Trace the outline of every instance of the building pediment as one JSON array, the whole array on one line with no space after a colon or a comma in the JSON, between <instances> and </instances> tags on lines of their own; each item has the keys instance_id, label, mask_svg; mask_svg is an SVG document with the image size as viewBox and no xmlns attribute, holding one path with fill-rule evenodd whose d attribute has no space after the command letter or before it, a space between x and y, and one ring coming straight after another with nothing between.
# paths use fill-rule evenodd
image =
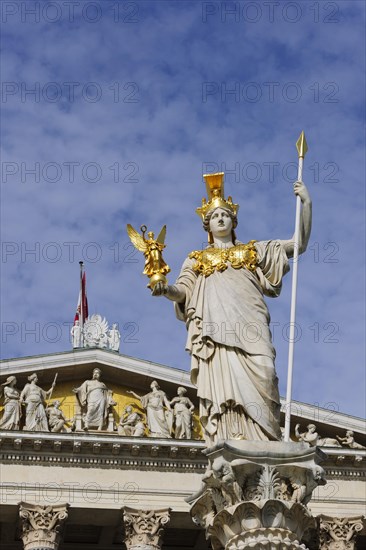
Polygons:
<instances>
[{"instance_id":1,"label":"building pediment","mask_svg":"<svg viewBox=\"0 0 366 550\"><path fill-rule=\"evenodd\" d=\"M191 382L189 372L97 348L85 348L67 352L12 359L1 361L1 384L10 376L16 376L18 390L22 389L28 381L28 376L35 372L38 377L38 385L47 391L56 377L56 384L50 400L61 400L61 408L69 419L75 412L76 397L73 389L92 377L93 369L100 368L103 381L111 391L115 402L113 409L115 428L126 406L132 404L142 415L144 411L138 399L128 392L132 390L139 395L148 394L151 383L155 379L170 400L177 396L177 387L186 387L188 397L195 406L192 439L202 440L202 434L199 426L197 413L198 401L195 388ZM315 424L322 437L335 442L337 436L344 436L347 430L352 430L357 441L362 445L366 445L366 426L364 420L344 414L336 410L333 404L327 409L295 401L292 406L293 424L300 423L300 430L304 431L309 423ZM284 400L281 400L283 417L285 405Z\"/></svg>"},{"instance_id":2,"label":"building pediment","mask_svg":"<svg viewBox=\"0 0 366 550\"><path fill-rule=\"evenodd\" d=\"M2 378L12 375L16 375L20 382L25 381L28 375L34 372L38 373L40 382L46 386L51 383L56 373L65 380L77 380L90 377L93 369L97 367L103 369L103 377L107 380L147 389L152 379L156 379L162 383L166 384L168 389L174 389L179 385L183 385L190 389L195 390L189 379L189 372L131 357L117 353L96 348L86 348L67 352L3 360L0 364Z\"/></svg>"},{"instance_id":3,"label":"building pediment","mask_svg":"<svg viewBox=\"0 0 366 550\"><path fill-rule=\"evenodd\" d=\"M60 408L67 419L76 419L78 414L84 418L89 406L83 402L82 394L85 383L91 385L94 371L99 368L101 383L104 387L98 398L102 398L103 392L107 387L109 394L109 414L100 432L117 433L119 422L126 412L126 407L132 406L134 411L139 414L146 425L146 408L138 398L151 392L151 384L155 380L168 401L177 396L177 388L184 386L186 391L185 395L191 402L196 401L195 390L189 380L189 373L129 357L105 350L88 348L66 353L16 359L3 362L2 371L5 382L11 375L17 378L17 388L21 391L29 381L29 376L35 373L38 379L37 385L47 392L54 385L51 395L45 395L47 405L51 406L57 399L60 403ZM193 414L193 439L201 439L201 432L197 415ZM84 427L85 421L69 422L70 430L78 432ZM27 413L23 412L19 428L28 431L25 422ZM98 396L98 392L94 391L91 400ZM146 426L144 435L148 435L149 431ZM96 429L97 425L92 425L91 429ZM74 391L77 387L81 391Z\"/></svg>"}]
</instances>

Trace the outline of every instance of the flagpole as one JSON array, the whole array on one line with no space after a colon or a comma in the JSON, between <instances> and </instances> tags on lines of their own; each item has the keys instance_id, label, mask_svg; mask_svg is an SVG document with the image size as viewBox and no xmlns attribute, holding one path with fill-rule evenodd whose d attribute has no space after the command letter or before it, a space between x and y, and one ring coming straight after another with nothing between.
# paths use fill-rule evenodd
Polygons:
<instances>
[{"instance_id":1,"label":"flagpole","mask_svg":"<svg viewBox=\"0 0 366 550\"><path fill-rule=\"evenodd\" d=\"M80 269L80 315L79 319L80 333L80 344L82 348L84 346L83 337L83 261L79 261Z\"/></svg>"},{"instance_id":2,"label":"flagpole","mask_svg":"<svg viewBox=\"0 0 366 550\"><path fill-rule=\"evenodd\" d=\"M296 202L295 228L294 239L293 269L292 278L292 289L291 300L290 323L288 362L287 387L286 397L285 420L285 426L284 441L290 441L290 435L291 412L292 392L293 367L294 359L294 351L296 308L297 285L298 271L299 243L301 204L300 195L296 195ZM296 144L299 159L298 168L298 181L302 181L304 157L308 149L304 132L303 130Z\"/></svg>"}]
</instances>

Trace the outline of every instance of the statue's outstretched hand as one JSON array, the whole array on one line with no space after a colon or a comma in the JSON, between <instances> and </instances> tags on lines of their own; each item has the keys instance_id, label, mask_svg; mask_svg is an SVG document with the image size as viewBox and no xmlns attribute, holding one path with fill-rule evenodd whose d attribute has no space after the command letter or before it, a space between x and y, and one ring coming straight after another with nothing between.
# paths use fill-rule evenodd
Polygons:
<instances>
[{"instance_id":1,"label":"statue's outstretched hand","mask_svg":"<svg viewBox=\"0 0 366 550\"><path fill-rule=\"evenodd\" d=\"M310 196L308 191L305 185L302 181L296 181L294 184L294 194L300 196L302 203L307 203L311 202Z\"/></svg>"},{"instance_id":2,"label":"statue's outstretched hand","mask_svg":"<svg viewBox=\"0 0 366 550\"><path fill-rule=\"evenodd\" d=\"M159 282L156 283L152 290L151 294L154 296L160 296L165 295L168 291L168 285L164 284L165 283L159 281Z\"/></svg>"}]
</instances>

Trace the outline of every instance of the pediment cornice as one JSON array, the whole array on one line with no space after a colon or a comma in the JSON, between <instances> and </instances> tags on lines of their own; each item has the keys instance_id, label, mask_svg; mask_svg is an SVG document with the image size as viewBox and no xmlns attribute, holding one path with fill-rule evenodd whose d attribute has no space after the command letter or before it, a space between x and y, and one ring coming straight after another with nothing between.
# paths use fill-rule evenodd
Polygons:
<instances>
[{"instance_id":1,"label":"pediment cornice","mask_svg":"<svg viewBox=\"0 0 366 550\"><path fill-rule=\"evenodd\" d=\"M107 381L117 376L120 382L121 373L128 375L129 384L144 387L148 387L152 379L163 381L170 385L182 385L194 389L189 377L189 372L117 353L96 348L83 349L60 353L4 360L0 362L0 369L2 377L13 375L26 378L29 373L36 372L40 375L40 382L47 384L53 377L56 372L65 379L72 380L83 378L89 378L93 369L98 366L103 369L103 374Z\"/></svg>"},{"instance_id":2,"label":"pediment cornice","mask_svg":"<svg viewBox=\"0 0 366 550\"><path fill-rule=\"evenodd\" d=\"M196 440L183 440L151 438L121 437L116 434L111 435L94 433L62 433L58 434L38 432L6 431L0 431L0 454L2 463L33 464L38 465L44 463L48 465L71 467L85 467L163 470L201 473L205 471L207 466L207 459L202 452L205 448L204 442ZM365 464L366 456L366 450L357 450L341 448L320 448L327 457L322 465L330 478L366 478Z\"/></svg>"}]
</instances>

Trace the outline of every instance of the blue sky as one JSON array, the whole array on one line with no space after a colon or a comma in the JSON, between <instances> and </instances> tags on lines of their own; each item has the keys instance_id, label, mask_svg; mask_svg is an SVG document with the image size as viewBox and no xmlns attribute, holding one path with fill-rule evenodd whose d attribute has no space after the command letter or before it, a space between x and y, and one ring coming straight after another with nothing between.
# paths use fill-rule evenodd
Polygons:
<instances>
[{"instance_id":1,"label":"blue sky","mask_svg":"<svg viewBox=\"0 0 366 550\"><path fill-rule=\"evenodd\" d=\"M364 135L365 3L357 1L323 2L206 2L172 1L16 2L3 0L2 5L2 73L2 358L15 357L70 350L69 327L74 315L78 293L79 259L85 264L90 312L97 312L118 323L122 334L121 353L188 370L190 361L184 349L186 337L185 325L176 320L170 301L150 297L142 273L143 257L132 251L125 230L126 222L157 231L167 223L166 260L173 269L168 279L173 282L186 255L207 239L195 211L204 195L202 172L226 170L226 194L240 204L238 238L243 241L290 237L293 233L295 204L291 183L296 177L296 140L304 128L309 146L303 178L313 196L314 220L310 247L299 263L298 322L300 332L295 351L294 399L363 417L365 408L364 339L364 273L365 148ZM281 298L269 300L281 395L285 395L291 280L287 275Z\"/></svg>"}]
</instances>

